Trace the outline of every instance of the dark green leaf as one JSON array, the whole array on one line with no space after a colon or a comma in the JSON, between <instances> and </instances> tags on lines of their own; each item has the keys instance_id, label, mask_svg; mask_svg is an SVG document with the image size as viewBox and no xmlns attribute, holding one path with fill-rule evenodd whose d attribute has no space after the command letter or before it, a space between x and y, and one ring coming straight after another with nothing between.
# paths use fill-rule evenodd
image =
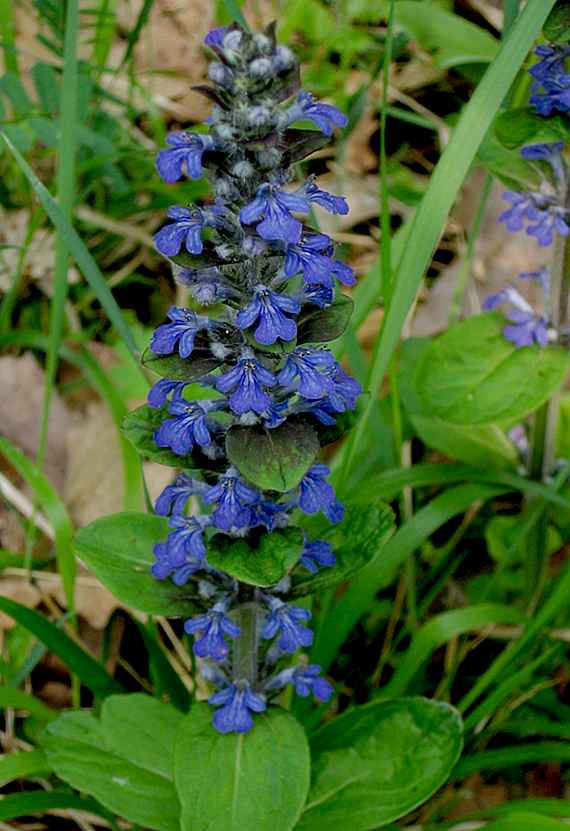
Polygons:
<instances>
[{"instance_id":1,"label":"dark green leaf","mask_svg":"<svg viewBox=\"0 0 570 831\"><path fill-rule=\"evenodd\" d=\"M175 779L182 807L181 830L187 831L291 831L300 814L309 788L310 760L306 736L298 722L289 714L273 706L269 712L256 715L254 729L246 734L220 735L211 724L212 710L200 703L194 707L182 726L175 750Z\"/></svg>"},{"instance_id":2,"label":"dark green leaf","mask_svg":"<svg viewBox=\"0 0 570 831\"><path fill-rule=\"evenodd\" d=\"M50 767L44 753L40 750L34 750L30 751L17 751L3 754L0 758L0 788L8 783L18 779L35 778L46 775L50 772Z\"/></svg>"},{"instance_id":3,"label":"dark green leaf","mask_svg":"<svg viewBox=\"0 0 570 831\"><path fill-rule=\"evenodd\" d=\"M108 817L107 813L94 799L85 799L69 791L57 790L50 791L34 790L35 791L24 792L3 796L0 800L0 820L11 820L37 813L45 817L46 811L63 810L84 811L102 817Z\"/></svg>"},{"instance_id":4,"label":"dark green leaf","mask_svg":"<svg viewBox=\"0 0 570 831\"><path fill-rule=\"evenodd\" d=\"M43 735L42 742L53 770L59 777L78 790L93 796L106 807L128 820L147 828L159 831L180 831L179 819L180 809L172 775L174 744L183 716L172 708L149 697L135 694L111 699L104 703L100 722L87 712L66 713L50 724Z\"/></svg>"},{"instance_id":5,"label":"dark green leaf","mask_svg":"<svg viewBox=\"0 0 570 831\"><path fill-rule=\"evenodd\" d=\"M303 552L303 534L300 529L292 527L261 535L255 547L242 538L236 540L224 535L217 535L207 542L207 558L210 565L223 571L240 581L252 585L264 587L276 584L295 564Z\"/></svg>"},{"instance_id":6,"label":"dark green leaf","mask_svg":"<svg viewBox=\"0 0 570 831\"><path fill-rule=\"evenodd\" d=\"M394 516L390 507L382 503L347 505L343 521L335 526L329 526L319 534L319 538L329 542L337 559L336 565L330 568L322 568L314 576L302 568L295 574L291 594L295 597L320 591L337 583L347 580L381 554L382 548L394 531Z\"/></svg>"},{"instance_id":7,"label":"dark green leaf","mask_svg":"<svg viewBox=\"0 0 570 831\"><path fill-rule=\"evenodd\" d=\"M171 580L157 581L150 572L153 561L153 545L166 539L168 532L167 520L156 515L128 512L101 517L76 533L74 544L78 555L116 597L128 606L152 614L161 615L184 616L192 612L197 597L189 586L176 586Z\"/></svg>"},{"instance_id":8,"label":"dark green leaf","mask_svg":"<svg viewBox=\"0 0 570 831\"><path fill-rule=\"evenodd\" d=\"M290 165L302 160L314 152L325 146L328 142L328 138L317 130L290 129L284 132L281 143L284 154L284 164Z\"/></svg>"},{"instance_id":9,"label":"dark green leaf","mask_svg":"<svg viewBox=\"0 0 570 831\"><path fill-rule=\"evenodd\" d=\"M518 349L501 334L506 321L498 314L486 314L473 317L454 326L434 341L423 357L414 379L416 391L424 411L451 423L463 425L508 424L523 418L544 403L562 384L570 367L570 355L564 349L554 346L543 348L536 346Z\"/></svg>"},{"instance_id":10,"label":"dark green leaf","mask_svg":"<svg viewBox=\"0 0 570 831\"><path fill-rule=\"evenodd\" d=\"M246 479L262 489L284 492L296 487L314 462L320 447L315 430L307 424L290 421L274 429L268 431L258 427L234 427L229 430L226 439L226 447L228 459Z\"/></svg>"},{"instance_id":11,"label":"dark green leaf","mask_svg":"<svg viewBox=\"0 0 570 831\"><path fill-rule=\"evenodd\" d=\"M157 355L148 348L144 352L141 359L143 365L159 375L170 379L179 380L193 381L217 368L222 362L212 356L210 352L204 351L204 354L193 354L190 358L185 359L176 354L167 356Z\"/></svg>"},{"instance_id":12,"label":"dark green leaf","mask_svg":"<svg viewBox=\"0 0 570 831\"><path fill-rule=\"evenodd\" d=\"M352 709L331 721L316 734L312 743L313 766L312 787L297 831L324 831L345 826L354 831L372 831L406 814L424 802L447 780L461 752L462 744L462 724L458 713L450 705L421 698L409 698L390 701L380 701Z\"/></svg>"},{"instance_id":13,"label":"dark green leaf","mask_svg":"<svg viewBox=\"0 0 570 831\"><path fill-rule=\"evenodd\" d=\"M567 140L570 135L570 118L564 114L557 114L548 118L538 115L534 107L526 107L508 110L500 114L495 121L495 131L498 138L505 147L512 149L528 144L553 142L563 140Z\"/></svg>"},{"instance_id":14,"label":"dark green leaf","mask_svg":"<svg viewBox=\"0 0 570 831\"><path fill-rule=\"evenodd\" d=\"M521 156L518 149L509 149L490 131L481 145L477 154L478 161L491 173L510 189L515 190L525 190L536 189L540 186L541 178L536 166L531 164Z\"/></svg>"},{"instance_id":15,"label":"dark green leaf","mask_svg":"<svg viewBox=\"0 0 570 831\"><path fill-rule=\"evenodd\" d=\"M103 666L73 641L63 630L58 628L41 614L18 603L8 598L0 597L0 610L11 617L30 632L65 663L95 695L102 697L122 691L122 686L106 672Z\"/></svg>"},{"instance_id":16,"label":"dark green leaf","mask_svg":"<svg viewBox=\"0 0 570 831\"><path fill-rule=\"evenodd\" d=\"M299 319L297 339L298 343L317 342L326 342L334 340L343 334L351 317L354 306L352 299L341 294L330 307L322 309L315 309Z\"/></svg>"},{"instance_id":17,"label":"dark green leaf","mask_svg":"<svg viewBox=\"0 0 570 831\"><path fill-rule=\"evenodd\" d=\"M570 39L570 0L559 0L548 17L543 30L547 39L556 43L567 43Z\"/></svg>"}]
</instances>

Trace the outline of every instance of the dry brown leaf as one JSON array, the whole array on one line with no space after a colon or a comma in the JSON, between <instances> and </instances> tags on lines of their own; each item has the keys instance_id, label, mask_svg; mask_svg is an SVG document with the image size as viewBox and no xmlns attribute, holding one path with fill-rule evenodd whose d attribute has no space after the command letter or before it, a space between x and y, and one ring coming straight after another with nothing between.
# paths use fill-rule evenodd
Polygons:
<instances>
[{"instance_id":1,"label":"dry brown leaf","mask_svg":"<svg viewBox=\"0 0 570 831\"><path fill-rule=\"evenodd\" d=\"M2 393L0 400L0 434L9 440L31 458L35 458L38 449L44 385L44 374L30 352L19 357L7 356L0 357L0 386ZM67 455L66 450L66 437L69 418L68 408L54 389L51 402L45 469L46 474L58 491L64 482Z\"/></svg>"}]
</instances>

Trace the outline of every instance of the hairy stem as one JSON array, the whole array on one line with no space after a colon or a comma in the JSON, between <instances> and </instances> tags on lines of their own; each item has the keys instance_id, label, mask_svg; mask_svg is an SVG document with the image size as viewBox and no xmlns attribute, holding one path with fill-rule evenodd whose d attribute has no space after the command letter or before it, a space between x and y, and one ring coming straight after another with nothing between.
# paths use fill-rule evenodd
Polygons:
<instances>
[{"instance_id":1,"label":"hairy stem","mask_svg":"<svg viewBox=\"0 0 570 831\"><path fill-rule=\"evenodd\" d=\"M241 631L240 637L235 640L233 662L233 678L247 680L252 687L257 681L259 635L258 626L259 607L256 600L252 598L241 604L236 610L235 617Z\"/></svg>"}]
</instances>

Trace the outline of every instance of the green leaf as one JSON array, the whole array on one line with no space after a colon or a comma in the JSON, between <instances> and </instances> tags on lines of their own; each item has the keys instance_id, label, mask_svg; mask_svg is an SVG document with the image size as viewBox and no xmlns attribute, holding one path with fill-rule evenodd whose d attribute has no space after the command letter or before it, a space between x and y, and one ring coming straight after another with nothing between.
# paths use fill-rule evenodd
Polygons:
<instances>
[{"instance_id":1,"label":"green leaf","mask_svg":"<svg viewBox=\"0 0 570 831\"><path fill-rule=\"evenodd\" d=\"M43 108L47 113L54 114L58 112L60 101L60 86L57 73L51 65L41 62L36 62L31 69L31 73L37 93Z\"/></svg>"},{"instance_id":2,"label":"green leaf","mask_svg":"<svg viewBox=\"0 0 570 831\"><path fill-rule=\"evenodd\" d=\"M159 831L179 831L180 808L172 776L174 742L183 718L176 710L147 696L135 694L107 700L103 705L101 722L86 712L66 713L50 724L43 735L42 740L50 765L60 778L78 790L93 796L106 807L123 818L147 828Z\"/></svg>"},{"instance_id":3,"label":"green leaf","mask_svg":"<svg viewBox=\"0 0 570 831\"><path fill-rule=\"evenodd\" d=\"M568 826L565 822L538 814L533 812L520 810L522 811L515 811L490 823L485 825L483 831L566 831Z\"/></svg>"},{"instance_id":4,"label":"green leaf","mask_svg":"<svg viewBox=\"0 0 570 831\"><path fill-rule=\"evenodd\" d=\"M177 586L169 580L158 581L151 574L154 544L165 540L168 533L168 524L165 518L149 514L127 512L106 516L98 519L81 529L75 536L74 545L78 555L116 597L128 606L149 613L159 615L184 616L192 612L196 598L189 586Z\"/></svg>"},{"instance_id":5,"label":"green leaf","mask_svg":"<svg viewBox=\"0 0 570 831\"><path fill-rule=\"evenodd\" d=\"M418 415L412 415L411 421L419 436L426 445L439 451L452 458L483 468L512 468L517 465L518 457L515 447L498 426L493 424L465 427L447 422L437 418L428 418Z\"/></svg>"},{"instance_id":6,"label":"green leaf","mask_svg":"<svg viewBox=\"0 0 570 831\"><path fill-rule=\"evenodd\" d=\"M448 778L462 750L462 724L459 715L450 705L421 698L409 698L389 701L385 700L354 708L329 722L316 734L312 743L313 771L311 790L297 831L328 831L332 828L345 826L354 831L372 831L408 813L427 800Z\"/></svg>"},{"instance_id":7,"label":"green leaf","mask_svg":"<svg viewBox=\"0 0 570 831\"><path fill-rule=\"evenodd\" d=\"M47 722L52 720L57 717L57 713L39 699L20 690L9 686L0 686L0 709L7 708L12 708L16 710L25 710L36 719Z\"/></svg>"},{"instance_id":8,"label":"green leaf","mask_svg":"<svg viewBox=\"0 0 570 831\"><path fill-rule=\"evenodd\" d=\"M534 107L525 107L507 110L499 115L495 122L495 132L499 140L506 148L515 149L527 144L555 142L562 140L567 141L570 136L570 118L564 114L556 114L548 118L538 115Z\"/></svg>"},{"instance_id":9,"label":"green leaf","mask_svg":"<svg viewBox=\"0 0 570 831\"><path fill-rule=\"evenodd\" d=\"M412 0L399 0L394 9L397 23L409 31L413 38L419 42L426 50L434 51L434 57L438 67L445 68L470 63L490 62L496 57L499 47L497 40L480 27L455 14L430 3L426 5ZM444 31L446 37L441 37Z\"/></svg>"},{"instance_id":10,"label":"green leaf","mask_svg":"<svg viewBox=\"0 0 570 831\"><path fill-rule=\"evenodd\" d=\"M394 517L392 509L383 503L372 503L346 506L344 519L338 525L329 526L319 533L319 538L327 542L331 545L337 561L335 566L321 569L313 575L303 569L294 574L291 596L296 597L317 592L348 579L381 555L382 549L394 531Z\"/></svg>"},{"instance_id":11,"label":"green leaf","mask_svg":"<svg viewBox=\"0 0 570 831\"><path fill-rule=\"evenodd\" d=\"M309 787L310 763L308 744L302 726L288 713L274 707L266 713L255 715L255 728L247 734L219 734L211 724L212 712L205 704L194 706L181 728L175 751L175 780L182 806L181 830L187 831L290 831L301 813Z\"/></svg>"},{"instance_id":12,"label":"green leaf","mask_svg":"<svg viewBox=\"0 0 570 831\"><path fill-rule=\"evenodd\" d=\"M490 172L511 190L533 190L539 188L541 180L538 170L520 155L519 149L508 149L491 130L486 136L481 145L477 154L478 161Z\"/></svg>"},{"instance_id":13,"label":"green leaf","mask_svg":"<svg viewBox=\"0 0 570 831\"><path fill-rule=\"evenodd\" d=\"M550 41L557 43L567 43L570 39L570 0L558 0L558 1L548 17L543 29L545 37Z\"/></svg>"},{"instance_id":14,"label":"green leaf","mask_svg":"<svg viewBox=\"0 0 570 831\"><path fill-rule=\"evenodd\" d=\"M24 778L29 778L44 775L50 771L50 767L43 751L38 750L7 753L0 757L0 787L14 780Z\"/></svg>"},{"instance_id":15,"label":"green leaf","mask_svg":"<svg viewBox=\"0 0 570 831\"><path fill-rule=\"evenodd\" d=\"M108 813L92 799L85 799L67 790L55 790L51 791L36 790L23 792L0 797L0 820L11 820L37 813L44 818L47 811L62 810L84 811L108 819Z\"/></svg>"},{"instance_id":16,"label":"green leaf","mask_svg":"<svg viewBox=\"0 0 570 831\"><path fill-rule=\"evenodd\" d=\"M186 360L178 355L157 355L148 348L144 352L141 359L143 365L159 375L170 379L179 380L194 381L203 375L216 369L223 362L213 357L211 353L202 355L194 354Z\"/></svg>"},{"instance_id":17,"label":"green leaf","mask_svg":"<svg viewBox=\"0 0 570 831\"><path fill-rule=\"evenodd\" d=\"M434 341L423 357L414 379L416 390L424 410L446 421L462 425L507 424L523 418L547 401L563 382L570 367L570 355L563 349L553 346L542 348L538 346L518 348L503 336L504 319L499 314L486 314L473 317L454 326Z\"/></svg>"},{"instance_id":18,"label":"green leaf","mask_svg":"<svg viewBox=\"0 0 570 831\"><path fill-rule=\"evenodd\" d=\"M226 448L228 459L247 480L262 489L284 492L296 487L314 462L320 447L316 432L312 427L301 422L289 421L274 429L268 431L258 427L233 427L228 431L226 439Z\"/></svg>"},{"instance_id":19,"label":"green leaf","mask_svg":"<svg viewBox=\"0 0 570 831\"><path fill-rule=\"evenodd\" d=\"M74 642L65 632L57 627L42 615L8 598L0 597L0 610L10 616L31 633L66 664L96 696L104 697L122 691L122 686L108 674L104 667L99 663L88 653Z\"/></svg>"},{"instance_id":20,"label":"green leaf","mask_svg":"<svg viewBox=\"0 0 570 831\"><path fill-rule=\"evenodd\" d=\"M224 535L216 535L207 543L207 558L210 565L223 571L240 581L251 585L265 587L278 583L298 561L303 551L304 541L302 530L292 527L261 535L255 546L243 539L233 539Z\"/></svg>"},{"instance_id":21,"label":"green leaf","mask_svg":"<svg viewBox=\"0 0 570 831\"><path fill-rule=\"evenodd\" d=\"M145 404L128 413L124 419L122 428L125 436L142 456L163 465L187 469L195 467L191 455L179 456L170 450L158 447L153 437L154 433L168 416L167 407L153 408Z\"/></svg>"},{"instance_id":22,"label":"green leaf","mask_svg":"<svg viewBox=\"0 0 570 831\"><path fill-rule=\"evenodd\" d=\"M346 329L353 311L354 303L352 299L344 295L339 295L329 307L322 309L315 309L299 319L297 338L298 343L311 343L326 342L334 340L342 335Z\"/></svg>"}]
</instances>

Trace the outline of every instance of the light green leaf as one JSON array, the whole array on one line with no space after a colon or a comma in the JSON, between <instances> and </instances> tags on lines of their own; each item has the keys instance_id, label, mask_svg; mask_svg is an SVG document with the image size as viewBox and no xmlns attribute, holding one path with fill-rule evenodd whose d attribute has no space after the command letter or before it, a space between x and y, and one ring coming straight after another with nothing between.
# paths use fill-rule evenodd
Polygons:
<instances>
[{"instance_id":1,"label":"light green leaf","mask_svg":"<svg viewBox=\"0 0 570 831\"><path fill-rule=\"evenodd\" d=\"M570 136L570 119L566 114L557 113L547 119L539 115L534 107L524 107L506 110L497 117L494 127L497 138L507 149L515 149L527 144L555 142L560 140L567 141Z\"/></svg>"},{"instance_id":2,"label":"light green leaf","mask_svg":"<svg viewBox=\"0 0 570 831\"><path fill-rule=\"evenodd\" d=\"M24 751L7 753L0 757L0 787L14 780L35 777L48 773L51 770L46 757L42 750L33 750L31 751Z\"/></svg>"},{"instance_id":3,"label":"light green leaf","mask_svg":"<svg viewBox=\"0 0 570 831\"><path fill-rule=\"evenodd\" d=\"M309 787L310 761L307 739L301 726L289 713L273 707L266 713L255 715L255 728L246 734L221 734L211 725L212 711L205 704L195 705L183 724L175 749L175 779L182 807L181 831L286 831L292 830L302 810Z\"/></svg>"},{"instance_id":4,"label":"light green leaf","mask_svg":"<svg viewBox=\"0 0 570 831\"><path fill-rule=\"evenodd\" d=\"M498 314L486 314L473 317L454 326L434 341L423 357L415 375L415 387L423 409L446 421L460 425L507 424L521 419L538 408L556 392L564 380L570 368L570 353L553 345L543 349L538 346L517 348L503 336L504 319Z\"/></svg>"},{"instance_id":5,"label":"light green leaf","mask_svg":"<svg viewBox=\"0 0 570 831\"><path fill-rule=\"evenodd\" d=\"M207 558L210 565L230 575L240 581L251 585L265 587L278 583L296 563L302 554L304 543L303 532L298 528L292 527L263 534L255 547L243 539L236 539L220 534L213 537L207 544Z\"/></svg>"},{"instance_id":6,"label":"light green leaf","mask_svg":"<svg viewBox=\"0 0 570 831\"><path fill-rule=\"evenodd\" d=\"M493 424L465 427L447 422L439 418L431 418L413 414L411 420L419 436L425 444L453 458L481 468L512 468L517 464L518 456L514 444L508 440L503 430Z\"/></svg>"},{"instance_id":7,"label":"light green leaf","mask_svg":"<svg viewBox=\"0 0 570 831\"><path fill-rule=\"evenodd\" d=\"M180 808L171 773L174 741L177 730L176 720L184 718L167 705L142 695L130 695L111 700L103 705L101 722L86 712L66 713L50 724L43 735L42 742L51 766L60 778L78 790L93 796L106 807L123 818L147 828L159 831L180 831L179 817ZM123 720L128 712L128 728Z\"/></svg>"},{"instance_id":8,"label":"light green leaf","mask_svg":"<svg viewBox=\"0 0 570 831\"><path fill-rule=\"evenodd\" d=\"M74 546L78 555L116 597L128 606L151 614L162 615L183 616L192 613L197 596L190 585L177 586L170 580L158 581L152 575L150 570L154 561L153 545L165 540L168 533L167 519L155 515L129 512L101 517L82 529L74 537Z\"/></svg>"},{"instance_id":9,"label":"light green leaf","mask_svg":"<svg viewBox=\"0 0 570 831\"><path fill-rule=\"evenodd\" d=\"M462 744L462 723L459 715L450 705L421 698L376 701L350 710L326 724L315 736L312 742L313 768L312 785L301 820L297 827L298 831L324 831L345 826L354 831L372 831L408 813L428 799L448 778L461 752Z\"/></svg>"}]
</instances>

